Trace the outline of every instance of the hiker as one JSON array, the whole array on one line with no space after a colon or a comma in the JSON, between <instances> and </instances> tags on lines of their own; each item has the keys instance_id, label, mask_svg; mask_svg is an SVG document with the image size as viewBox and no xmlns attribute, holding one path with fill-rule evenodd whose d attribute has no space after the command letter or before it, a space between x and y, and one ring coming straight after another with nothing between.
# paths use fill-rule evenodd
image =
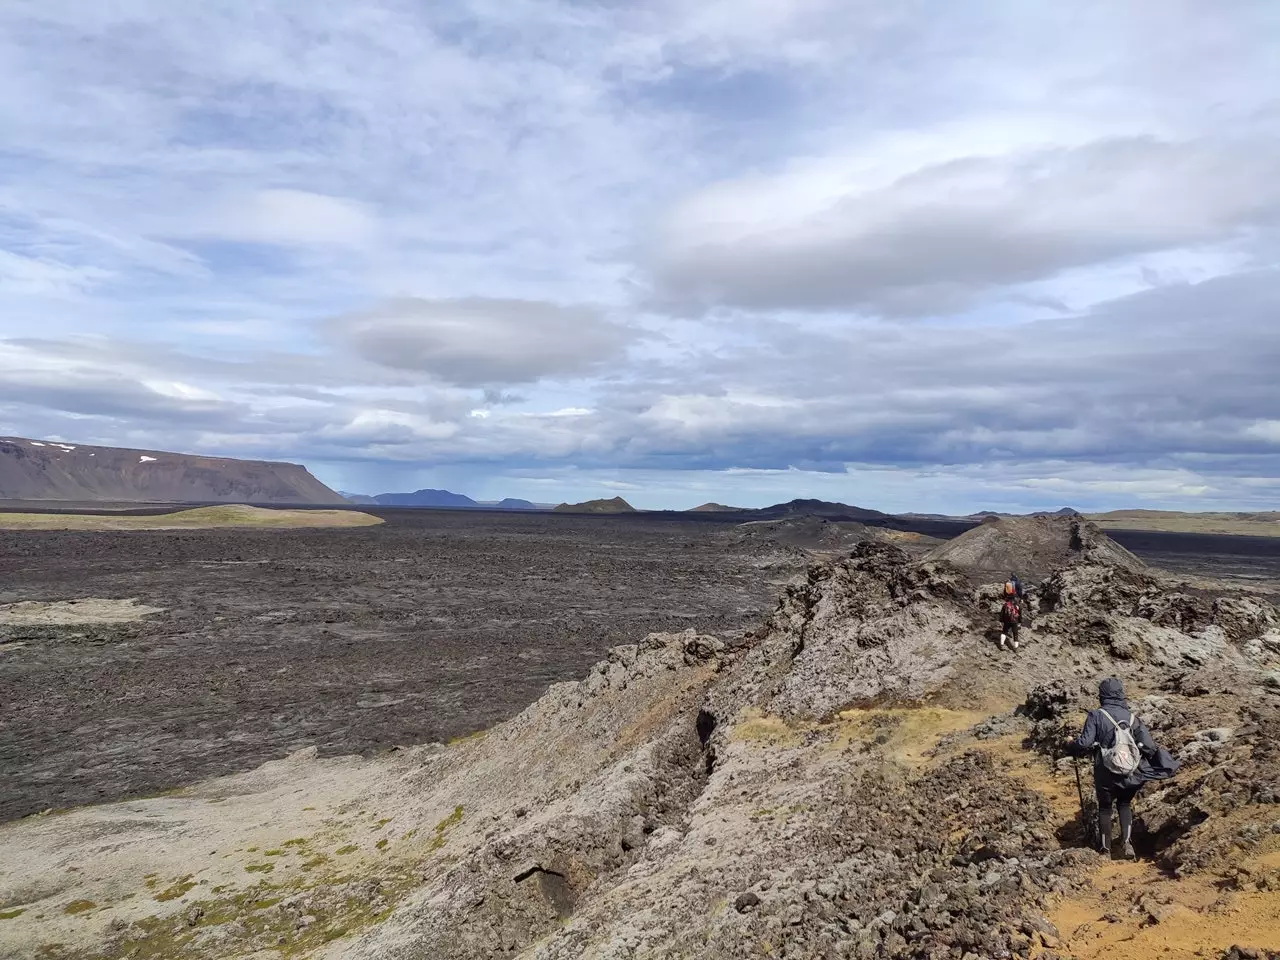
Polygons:
<instances>
[{"instance_id":1,"label":"hiker","mask_svg":"<svg viewBox=\"0 0 1280 960\"><path fill-rule=\"evenodd\" d=\"M1020 603L1025 600L1025 594L1023 586L1019 578L1016 573L1011 573L1008 581L1005 586L1005 592L1006 598L1011 596L1017 599Z\"/></svg>"},{"instance_id":2,"label":"hiker","mask_svg":"<svg viewBox=\"0 0 1280 960\"><path fill-rule=\"evenodd\" d=\"M1016 594L1008 592L1009 584L1006 584L1006 594L1003 601L1000 614L1001 624L999 642L999 648L1003 650L1008 649L1006 641L1007 639L1015 652L1019 649L1019 634L1022 621L1022 610L1020 601Z\"/></svg>"},{"instance_id":3,"label":"hiker","mask_svg":"<svg viewBox=\"0 0 1280 960\"><path fill-rule=\"evenodd\" d=\"M1147 779L1163 779L1176 770L1177 765L1167 753L1156 746L1146 725L1130 711L1121 680L1113 677L1102 680L1099 689L1100 708L1090 711L1080 735L1066 744L1066 751L1075 756L1094 755L1095 790L1098 804L1097 821L1101 853L1110 854L1113 802L1119 811L1123 859L1137 859L1132 843L1132 801Z\"/></svg>"}]
</instances>

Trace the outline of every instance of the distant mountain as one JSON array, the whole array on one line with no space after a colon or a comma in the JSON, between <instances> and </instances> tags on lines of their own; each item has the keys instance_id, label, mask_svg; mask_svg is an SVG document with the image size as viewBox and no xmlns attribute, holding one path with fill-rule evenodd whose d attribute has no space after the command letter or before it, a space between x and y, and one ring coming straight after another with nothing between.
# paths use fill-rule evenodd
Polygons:
<instances>
[{"instance_id":1,"label":"distant mountain","mask_svg":"<svg viewBox=\"0 0 1280 960\"><path fill-rule=\"evenodd\" d=\"M385 493L373 496L343 492L342 496L350 503L371 505L433 507L460 509L535 510L550 509L551 505L537 504L524 499L508 498L496 501L477 501L467 496L445 490L423 489L410 493Z\"/></svg>"},{"instance_id":2,"label":"distant mountain","mask_svg":"<svg viewBox=\"0 0 1280 960\"><path fill-rule=\"evenodd\" d=\"M708 502L692 508L688 512L727 512L736 513L747 512L746 508L741 508L729 506L713 502Z\"/></svg>"},{"instance_id":3,"label":"distant mountain","mask_svg":"<svg viewBox=\"0 0 1280 960\"><path fill-rule=\"evenodd\" d=\"M977 522L984 522L988 520L1029 516L1034 517L1067 517L1084 516L1079 511L1070 507L1064 507L1054 511L1037 511L1025 514L1020 514L992 511L981 511L962 516L938 514L914 513L905 513L896 515L902 518L909 519L942 520Z\"/></svg>"},{"instance_id":4,"label":"distant mountain","mask_svg":"<svg viewBox=\"0 0 1280 960\"><path fill-rule=\"evenodd\" d=\"M215 457L161 451L87 445L9 437L0 439L0 499L44 500L275 504L343 504L344 498L311 475L302 464Z\"/></svg>"},{"instance_id":5,"label":"distant mountain","mask_svg":"<svg viewBox=\"0 0 1280 960\"><path fill-rule=\"evenodd\" d=\"M480 505L470 497L445 490L431 489L421 489L411 493L383 493L373 497L374 502L386 506L452 507L457 508L475 508Z\"/></svg>"},{"instance_id":6,"label":"distant mountain","mask_svg":"<svg viewBox=\"0 0 1280 960\"><path fill-rule=\"evenodd\" d=\"M813 499L796 499L791 501L745 512L762 519L769 519L802 516L817 516L831 519L866 520L886 519L889 515L882 512L841 503L824 501Z\"/></svg>"},{"instance_id":7,"label":"distant mountain","mask_svg":"<svg viewBox=\"0 0 1280 960\"><path fill-rule=\"evenodd\" d=\"M554 508L554 512L571 513L629 513L637 511L627 501L620 497L608 499L598 499L574 504L562 503Z\"/></svg>"}]
</instances>

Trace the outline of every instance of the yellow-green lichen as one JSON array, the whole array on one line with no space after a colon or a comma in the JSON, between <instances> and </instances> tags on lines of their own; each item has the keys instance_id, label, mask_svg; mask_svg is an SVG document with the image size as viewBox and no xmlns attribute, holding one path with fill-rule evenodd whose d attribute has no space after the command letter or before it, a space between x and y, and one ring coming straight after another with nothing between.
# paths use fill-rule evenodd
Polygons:
<instances>
[{"instance_id":1,"label":"yellow-green lichen","mask_svg":"<svg viewBox=\"0 0 1280 960\"><path fill-rule=\"evenodd\" d=\"M63 913L69 915L75 915L96 909L97 905L95 902L85 899L80 899L71 902L63 909Z\"/></svg>"},{"instance_id":2,"label":"yellow-green lichen","mask_svg":"<svg viewBox=\"0 0 1280 960\"><path fill-rule=\"evenodd\" d=\"M18 908L5 911L0 911L0 920L5 920L14 919L26 912L26 908Z\"/></svg>"},{"instance_id":3,"label":"yellow-green lichen","mask_svg":"<svg viewBox=\"0 0 1280 960\"><path fill-rule=\"evenodd\" d=\"M183 896L197 885L188 876L176 882L165 890L157 894L154 898L156 901L165 902L179 898Z\"/></svg>"},{"instance_id":4,"label":"yellow-green lichen","mask_svg":"<svg viewBox=\"0 0 1280 960\"><path fill-rule=\"evenodd\" d=\"M446 834L448 830L461 822L464 812L464 807L460 805L455 807L454 811L447 817L436 825L434 829L434 835L429 848L434 851L440 849L446 841Z\"/></svg>"},{"instance_id":5,"label":"yellow-green lichen","mask_svg":"<svg viewBox=\"0 0 1280 960\"><path fill-rule=\"evenodd\" d=\"M262 863L260 864L250 864L245 866L245 871L252 873L270 873L274 871L275 865L271 863Z\"/></svg>"}]
</instances>

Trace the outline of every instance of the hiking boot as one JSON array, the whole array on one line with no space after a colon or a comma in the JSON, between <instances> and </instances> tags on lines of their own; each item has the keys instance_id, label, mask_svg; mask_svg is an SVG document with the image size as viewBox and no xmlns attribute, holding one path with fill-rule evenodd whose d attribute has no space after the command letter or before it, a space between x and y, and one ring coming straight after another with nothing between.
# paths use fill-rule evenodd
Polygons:
<instances>
[{"instance_id":1,"label":"hiking boot","mask_svg":"<svg viewBox=\"0 0 1280 960\"><path fill-rule=\"evenodd\" d=\"M1121 859L1131 861L1137 861L1137 855L1135 850L1131 843L1126 842L1123 846L1121 854Z\"/></svg>"},{"instance_id":2,"label":"hiking boot","mask_svg":"<svg viewBox=\"0 0 1280 960\"><path fill-rule=\"evenodd\" d=\"M998 646L1000 650L1006 650L1006 636L1002 633L999 638Z\"/></svg>"},{"instance_id":3,"label":"hiking boot","mask_svg":"<svg viewBox=\"0 0 1280 960\"><path fill-rule=\"evenodd\" d=\"M1017 652L1020 648L1020 642L1015 639L1011 641L1012 650Z\"/></svg>"}]
</instances>

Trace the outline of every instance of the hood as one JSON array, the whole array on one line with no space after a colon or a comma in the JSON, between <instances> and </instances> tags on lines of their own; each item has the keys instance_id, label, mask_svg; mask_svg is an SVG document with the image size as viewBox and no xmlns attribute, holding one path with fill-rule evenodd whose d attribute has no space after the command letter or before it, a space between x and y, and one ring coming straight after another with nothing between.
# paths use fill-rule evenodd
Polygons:
<instances>
[{"instance_id":1,"label":"hood","mask_svg":"<svg viewBox=\"0 0 1280 960\"><path fill-rule=\"evenodd\" d=\"M1099 699L1103 702L1126 702L1125 691L1122 683L1119 679L1112 677L1103 680L1099 686Z\"/></svg>"}]
</instances>

